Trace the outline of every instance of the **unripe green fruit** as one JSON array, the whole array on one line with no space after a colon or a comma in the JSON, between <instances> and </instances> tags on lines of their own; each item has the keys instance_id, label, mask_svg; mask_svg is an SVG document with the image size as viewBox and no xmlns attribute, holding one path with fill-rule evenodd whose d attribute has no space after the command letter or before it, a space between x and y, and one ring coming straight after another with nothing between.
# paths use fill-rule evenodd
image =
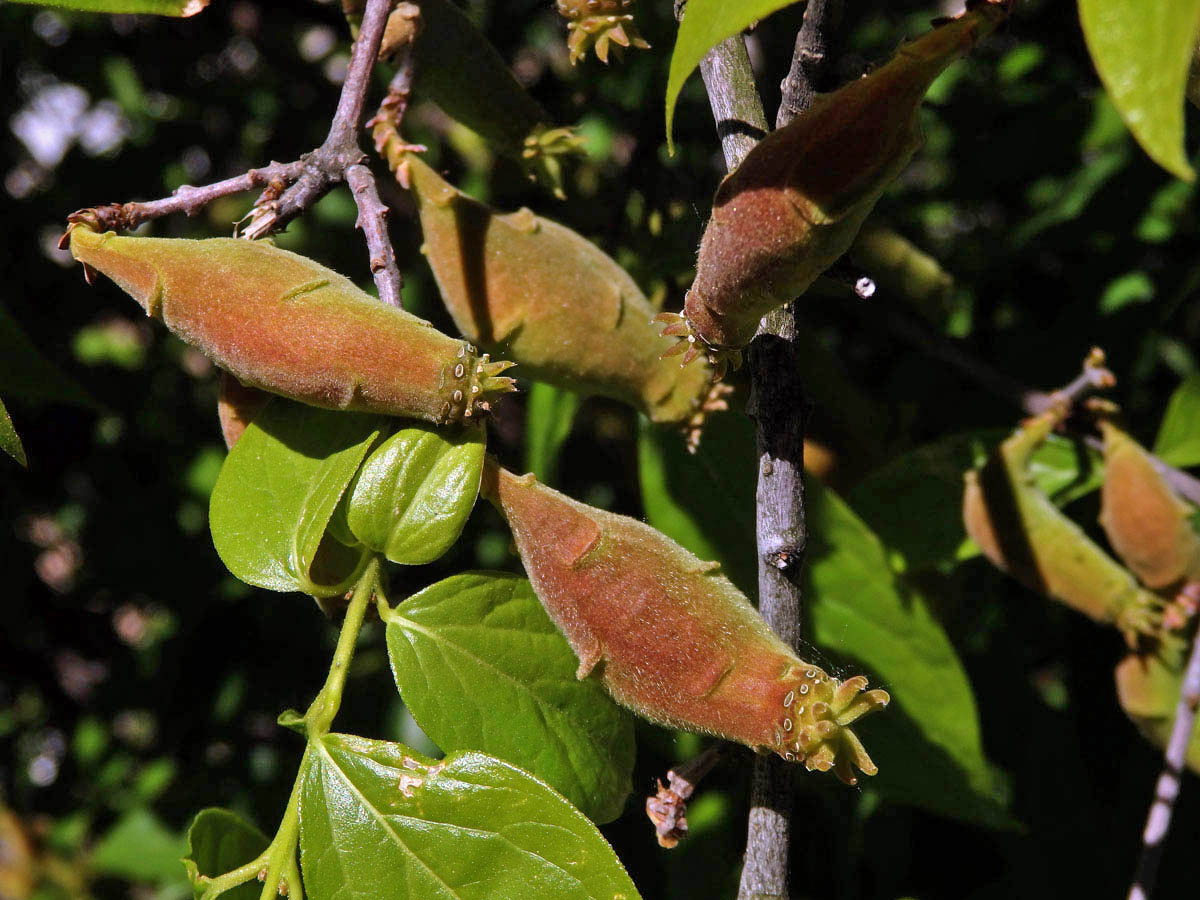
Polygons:
<instances>
[{"instance_id":1,"label":"unripe green fruit","mask_svg":"<svg viewBox=\"0 0 1200 900\"><path fill-rule=\"evenodd\" d=\"M128 237L97 233L77 223L69 235L74 258L107 275L185 341L201 351L242 383L319 407L364 411L449 423L486 413L490 397L514 389L512 380L498 374L513 364L488 361L465 342L444 336L425 321L370 297L341 275L310 260L266 243L234 239L187 240Z\"/></svg>"},{"instance_id":2,"label":"unripe green fruit","mask_svg":"<svg viewBox=\"0 0 1200 900\"><path fill-rule=\"evenodd\" d=\"M457 190L418 157L409 153L405 160L410 187L417 202L424 239L423 248L449 312L462 333L483 347L518 363L524 375L585 394L606 396L634 405L655 422L684 425L696 434L708 412L725 406L708 364L685 367L661 356L663 345L651 320L655 311L632 278L611 258L574 231L524 209L502 215Z\"/></svg>"},{"instance_id":3,"label":"unripe green fruit","mask_svg":"<svg viewBox=\"0 0 1200 900\"><path fill-rule=\"evenodd\" d=\"M664 334L698 338L714 352L733 356L752 339L762 316L796 298L849 248L882 193L907 164L921 142L917 112L928 87L945 68L1003 20L1007 12L1005 0L984 0L956 19L901 47L889 63L830 94L817 97L811 108L784 127L766 136L720 185L700 247L696 278L686 298L682 322L674 321Z\"/></svg>"},{"instance_id":4,"label":"unripe green fruit","mask_svg":"<svg viewBox=\"0 0 1200 900\"><path fill-rule=\"evenodd\" d=\"M487 460L481 491L506 517L528 576L539 598L580 659L578 678L595 672L616 700L657 723L721 736L805 764L809 770L833 770L845 783L856 783L855 768L872 775L878 770L849 725L861 716L889 703L886 691L869 690L862 675L842 682L796 656L772 631L750 603L725 576L646 524L581 504L536 482L532 475L518 477Z\"/></svg>"}]
</instances>

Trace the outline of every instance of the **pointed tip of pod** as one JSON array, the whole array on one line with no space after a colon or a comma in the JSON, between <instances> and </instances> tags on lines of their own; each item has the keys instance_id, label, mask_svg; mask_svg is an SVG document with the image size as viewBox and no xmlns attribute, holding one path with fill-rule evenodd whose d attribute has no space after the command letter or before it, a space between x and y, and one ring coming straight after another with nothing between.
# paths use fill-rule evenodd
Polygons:
<instances>
[{"instance_id":1,"label":"pointed tip of pod","mask_svg":"<svg viewBox=\"0 0 1200 900\"><path fill-rule=\"evenodd\" d=\"M849 725L866 714L887 706L891 697L882 689L866 690L869 681L863 676L856 676L841 682L815 666L791 670L787 677L790 685L783 699L783 712L776 730L776 746L771 748L786 760L804 763L809 771L832 771L844 782L851 785L857 783L856 770L874 776L879 770Z\"/></svg>"}]
</instances>

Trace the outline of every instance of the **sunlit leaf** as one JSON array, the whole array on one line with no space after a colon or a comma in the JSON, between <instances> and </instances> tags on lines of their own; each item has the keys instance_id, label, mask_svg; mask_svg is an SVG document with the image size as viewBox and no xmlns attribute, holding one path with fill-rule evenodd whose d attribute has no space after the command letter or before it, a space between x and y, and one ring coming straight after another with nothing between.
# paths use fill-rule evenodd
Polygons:
<instances>
[{"instance_id":1,"label":"sunlit leaf","mask_svg":"<svg viewBox=\"0 0 1200 900\"><path fill-rule=\"evenodd\" d=\"M365 558L365 551L326 538L326 530L335 507L379 433L382 420L377 416L321 410L276 398L258 414L226 458L210 500L210 525L216 550L231 573L247 583L276 591L301 591L318 597L341 594L351 585Z\"/></svg>"},{"instance_id":2,"label":"sunlit leaf","mask_svg":"<svg viewBox=\"0 0 1200 900\"><path fill-rule=\"evenodd\" d=\"M1191 181L1195 175L1184 150L1184 105L1187 77L1200 23L1200 0L1176 0L1148 5L1138 0L1078 0L1080 19L1087 45L1102 82L1136 139L1153 160L1179 178Z\"/></svg>"},{"instance_id":3,"label":"sunlit leaf","mask_svg":"<svg viewBox=\"0 0 1200 900\"><path fill-rule=\"evenodd\" d=\"M670 64L666 97L666 134L673 153L672 128L676 102L684 83L706 54L721 41L740 32L754 22L792 4L797 0L740 0L734 3L727 0L689 0L680 24Z\"/></svg>"},{"instance_id":4,"label":"sunlit leaf","mask_svg":"<svg viewBox=\"0 0 1200 900\"><path fill-rule=\"evenodd\" d=\"M231 811L218 808L207 808L197 814L188 832L189 851L183 861L197 899L205 891L206 884L197 880L201 876L216 876L233 870L258 857L268 846L269 840L258 828ZM223 893L222 900L254 900L261 895L261 884L255 879Z\"/></svg>"},{"instance_id":5,"label":"sunlit leaf","mask_svg":"<svg viewBox=\"0 0 1200 900\"><path fill-rule=\"evenodd\" d=\"M410 565L428 563L440 557L457 539L476 500L481 477L486 433L480 428L465 428L449 431L414 422L398 429L367 457L348 492L346 521L351 534L367 548L382 553L393 562Z\"/></svg>"},{"instance_id":6,"label":"sunlit leaf","mask_svg":"<svg viewBox=\"0 0 1200 900\"><path fill-rule=\"evenodd\" d=\"M382 900L526 900L543 897L558 900L636 900L639 894L610 847L591 822L550 787L512 765L480 753L456 753L439 762L421 757L405 746L332 733L310 743L300 802L301 860L306 891L315 900L365 896Z\"/></svg>"},{"instance_id":7,"label":"sunlit leaf","mask_svg":"<svg viewBox=\"0 0 1200 900\"><path fill-rule=\"evenodd\" d=\"M529 390L526 417L526 449L525 466L543 483L552 484L557 470L558 458L562 445L570 433L580 401L578 394L536 381Z\"/></svg>"},{"instance_id":8,"label":"sunlit leaf","mask_svg":"<svg viewBox=\"0 0 1200 900\"><path fill-rule=\"evenodd\" d=\"M27 460L24 448L16 432L10 417L1 399L0 401L0 450L2 450L23 466L27 467Z\"/></svg>"},{"instance_id":9,"label":"sunlit leaf","mask_svg":"<svg viewBox=\"0 0 1200 900\"><path fill-rule=\"evenodd\" d=\"M402 603L387 618L387 644L397 687L420 727L445 751L479 750L513 763L552 785L593 820L603 823L618 817L631 790L634 743L632 717L612 701L597 679L576 679L577 658L564 638L550 620L526 579L500 573L468 573L445 579Z\"/></svg>"},{"instance_id":10,"label":"sunlit leaf","mask_svg":"<svg viewBox=\"0 0 1200 900\"><path fill-rule=\"evenodd\" d=\"M120 14L151 14L175 17L187 17L197 14L207 7L209 0L10 0L14 2L31 5L46 6L85 12Z\"/></svg>"},{"instance_id":11,"label":"sunlit leaf","mask_svg":"<svg viewBox=\"0 0 1200 900\"><path fill-rule=\"evenodd\" d=\"M1154 445L1154 453L1172 465L1186 467L1200 464L1200 374L1189 376L1172 394Z\"/></svg>"}]
</instances>

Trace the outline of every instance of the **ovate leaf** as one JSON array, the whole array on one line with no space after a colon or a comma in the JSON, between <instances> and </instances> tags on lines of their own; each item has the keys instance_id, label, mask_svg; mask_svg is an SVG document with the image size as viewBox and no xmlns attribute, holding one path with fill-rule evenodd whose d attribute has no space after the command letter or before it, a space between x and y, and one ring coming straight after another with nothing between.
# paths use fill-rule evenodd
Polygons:
<instances>
[{"instance_id":1,"label":"ovate leaf","mask_svg":"<svg viewBox=\"0 0 1200 900\"><path fill-rule=\"evenodd\" d=\"M439 763L419 756L403 745L332 733L310 743L300 800L301 860L306 891L315 900L358 897L382 900L528 900L533 897L565 900L636 900L637 891L614 853L592 823L549 786L508 763L479 753L454 754Z\"/></svg>"},{"instance_id":2,"label":"ovate leaf","mask_svg":"<svg viewBox=\"0 0 1200 900\"><path fill-rule=\"evenodd\" d=\"M32 5L47 6L85 12L123 14L151 14L176 17L187 17L197 14L207 7L209 0L11 0L15 2Z\"/></svg>"},{"instance_id":3,"label":"ovate leaf","mask_svg":"<svg viewBox=\"0 0 1200 900\"><path fill-rule=\"evenodd\" d=\"M1080 19L1087 45L1100 78L1131 132L1152 159L1175 176L1190 181L1195 177L1184 150L1184 105L1187 77L1200 23L1200 0L1184 0L1147 4L1137 0L1079 0Z\"/></svg>"},{"instance_id":4,"label":"ovate leaf","mask_svg":"<svg viewBox=\"0 0 1200 900\"><path fill-rule=\"evenodd\" d=\"M666 134L673 153L672 128L675 105L684 83L709 50L725 39L740 32L754 22L797 1L791 0L688 0L680 26L670 64L666 97Z\"/></svg>"},{"instance_id":5,"label":"ovate leaf","mask_svg":"<svg viewBox=\"0 0 1200 900\"><path fill-rule=\"evenodd\" d=\"M198 880L201 876L213 877L233 870L257 858L268 846L269 840L259 829L231 811L218 808L209 808L198 813L188 832L189 851L183 862L197 899L202 895L208 885ZM222 893L222 900L255 900L261 893L261 885L256 879Z\"/></svg>"},{"instance_id":6,"label":"ovate leaf","mask_svg":"<svg viewBox=\"0 0 1200 900\"><path fill-rule=\"evenodd\" d=\"M576 679L578 660L537 599L527 579L500 573L467 573L437 583L404 602L387 617L387 644L396 684L415 720L437 745L448 751L479 750L513 763L549 783L593 820L603 823L618 817L630 792L634 750L632 717L613 702L597 679Z\"/></svg>"},{"instance_id":7,"label":"ovate leaf","mask_svg":"<svg viewBox=\"0 0 1200 900\"><path fill-rule=\"evenodd\" d=\"M151 812L144 808L136 808L123 815L99 840L89 858L91 867L95 872L134 881L156 882L183 881L186 873L180 859L188 852L184 837L171 831Z\"/></svg>"},{"instance_id":8,"label":"ovate leaf","mask_svg":"<svg viewBox=\"0 0 1200 900\"><path fill-rule=\"evenodd\" d=\"M27 458L22 444L2 400L0 400L0 448L24 467L27 467Z\"/></svg>"},{"instance_id":9,"label":"ovate leaf","mask_svg":"<svg viewBox=\"0 0 1200 900\"><path fill-rule=\"evenodd\" d=\"M275 398L259 413L226 458L210 500L210 525L216 549L230 572L247 583L276 591L301 591L318 597L342 594L352 584L367 555L363 548L350 548L325 536L334 509L378 435L382 419L376 416L323 410Z\"/></svg>"},{"instance_id":10,"label":"ovate leaf","mask_svg":"<svg viewBox=\"0 0 1200 900\"><path fill-rule=\"evenodd\" d=\"M580 401L579 396L572 392L536 381L529 390L526 423L526 469L534 473L538 480L546 484L553 484L561 446L569 435Z\"/></svg>"},{"instance_id":11,"label":"ovate leaf","mask_svg":"<svg viewBox=\"0 0 1200 900\"><path fill-rule=\"evenodd\" d=\"M1200 374L1194 374L1186 379L1172 394L1154 445L1154 453L1172 465L1186 467L1200 464Z\"/></svg>"},{"instance_id":12,"label":"ovate leaf","mask_svg":"<svg viewBox=\"0 0 1200 900\"><path fill-rule=\"evenodd\" d=\"M402 427L380 444L367 458L348 493L347 522L351 534L368 549L383 553L393 562L410 565L428 563L440 557L457 539L478 495L485 445L483 428L465 428L449 431L415 423Z\"/></svg>"}]
</instances>

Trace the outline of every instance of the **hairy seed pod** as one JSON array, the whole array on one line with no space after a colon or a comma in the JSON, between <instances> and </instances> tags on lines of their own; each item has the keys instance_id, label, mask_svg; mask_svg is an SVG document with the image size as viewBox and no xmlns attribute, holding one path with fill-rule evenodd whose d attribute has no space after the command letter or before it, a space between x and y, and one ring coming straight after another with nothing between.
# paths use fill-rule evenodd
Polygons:
<instances>
[{"instance_id":1,"label":"hairy seed pod","mask_svg":"<svg viewBox=\"0 0 1200 900\"><path fill-rule=\"evenodd\" d=\"M1162 621L1163 599L1141 587L1130 573L1110 557L1035 487L1028 467L1033 452L1064 417L1066 409L1059 406L1029 421L1002 444L980 469L967 473L962 513L967 532L993 564L1030 588L1074 608L1098 622L1116 624L1132 647L1146 638L1157 638Z\"/></svg>"},{"instance_id":2,"label":"hairy seed pod","mask_svg":"<svg viewBox=\"0 0 1200 900\"><path fill-rule=\"evenodd\" d=\"M1172 730L1182 688L1187 650L1184 640L1179 635L1168 635L1152 653L1127 655L1117 666L1114 672L1119 703L1128 716L1151 743L1163 749L1167 746ZM1200 775L1200 718L1197 718L1189 742L1186 757L1186 765Z\"/></svg>"},{"instance_id":3,"label":"hairy seed pod","mask_svg":"<svg viewBox=\"0 0 1200 900\"><path fill-rule=\"evenodd\" d=\"M1101 524L1113 549L1144 585L1153 589L1166 589L1185 580L1200 581L1200 537L1190 520L1195 510L1177 496L1156 468L1150 455L1126 433L1109 422L1101 422L1104 441L1105 479L1102 487Z\"/></svg>"},{"instance_id":4,"label":"hairy seed pod","mask_svg":"<svg viewBox=\"0 0 1200 900\"><path fill-rule=\"evenodd\" d=\"M487 460L481 493L495 504L507 520L525 568L538 596L580 659L578 678L596 672L617 701L660 724L716 734L805 764L809 770L833 770L845 782L855 784L854 768L875 775L876 767L849 725L861 716L888 703L884 690L865 691L868 682L861 675L842 682L799 658L777 638L743 594L710 563L703 562L645 523L583 505L537 482L532 475L517 476Z\"/></svg>"},{"instance_id":5,"label":"hairy seed pod","mask_svg":"<svg viewBox=\"0 0 1200 900\"><path fill-rule=\"evenodd\" d=\"M585 56L590 48L594 48L596 57L607 64L610 46L619 57L622 48L649 49L650 45L639 34L632 14L633 0L557 0L556 4L559 14L568 20L568 46L572 65Z\"/></svg>"},{"instance_id":6,"label":"hairy seed pod","mask_svg":"<svg viewBox=\"0 0 1200 900\"><path fill-rule=\"evenodd\" d=\"M420 36L413 46L416 78L415 91L420 98L432 100L448 115L482 136L494 149L518 162L530 177L562 197L560 158L584 153L582 141L567 129L550 127L551 117L520 84L494 47L461 9L449 0L413 0L420 11Z\"/></svg>"},{"instance_id":7,"label":"hairy seed pod","mask_svg":"<svg viewBox=\"0 0 1200 900\"><path fill-rule=\"evenodd\" d=\"M419 318L370 297L348 279L312 261L269 244L236 239L183 240L128 237L98 233L76 223L69 239L74 258L108 276L141 304L146 311L243 383L319 407L365 411L450 423L486 412L491 396L515 389L511 379L499 375L512 363L488 361L465 342L447 337Z\"/></svg>"},{"instance_id":8,"label":"hairy seed pod","mask_svg":"<svg viewBox=\"0 0 1200 900\"><path fill-rule=\"evenodd\" d=\"M518 363L524 375L586 394L596 394L624 401L643 411L653 422L685 425L695 435L710 411L724 407L725 387L713 385L713 373L707 364L683 368L675 361L659 359L663 345L651 320L655 311L631 277L612 259L574 231L524 210L502 215L453 188L417 156L408 155L409 182L418 207L424 238L423 248L448 309L461 333L481 346Z\"/></svg>"},{"instance_id":9,"label":"hairy seed pod","mask_svg":"<svg viewBox=\"0 0 1200 900\"><path fill-rule=\"evenodd\" d=\"M764 314L794 299L850 247L862 223L888 185L904 168L921 142L917 112L926 90L938 75L1006 16L1006 0L981 0L960 16L900 48L890 63L828 95L817 96L811 108L762 140L720 185L700 247L696 277L686 299L682 318L662 317L673 325L664 334L699 338L715 352L731 352L748 344Z\"/></svg>"}]
</instances>

